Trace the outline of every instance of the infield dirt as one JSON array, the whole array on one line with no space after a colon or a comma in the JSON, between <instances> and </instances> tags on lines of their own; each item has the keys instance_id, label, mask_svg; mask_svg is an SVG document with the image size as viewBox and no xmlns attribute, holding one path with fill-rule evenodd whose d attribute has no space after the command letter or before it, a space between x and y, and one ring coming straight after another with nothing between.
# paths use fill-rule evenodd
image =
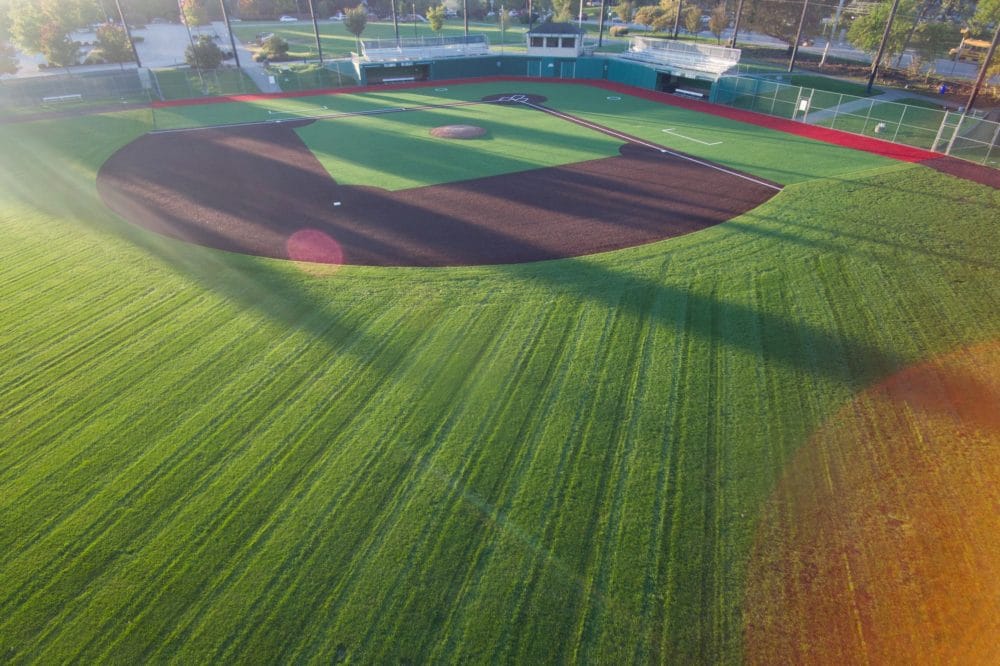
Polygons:
<instances>
[{"instance_id":1,"label":"infield dirt","mask_svg":"<svg viewBox=\"0 0 1000 666\"><path fill-rule=\"evenodd\" d=\"M736 217L773 197L775 189L708 166L633 144L623 144L618 157L392 192L377 188L338 185L293 129L301 123L265 124L146 135L121 149L101 167L97 188L107 205L128 221L167 236L218 249L275 258L289 259L288 240L305 232L340 250L326 255L346 264L389 266L443 266L517 263L585 255L643 244L700 230Z\"/></svg>"}]
</instances>

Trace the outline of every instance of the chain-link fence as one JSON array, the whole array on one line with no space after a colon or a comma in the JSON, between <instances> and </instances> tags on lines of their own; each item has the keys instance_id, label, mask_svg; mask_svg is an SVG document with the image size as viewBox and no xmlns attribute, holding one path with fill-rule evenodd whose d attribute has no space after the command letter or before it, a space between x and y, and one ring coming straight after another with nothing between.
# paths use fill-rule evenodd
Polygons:
<instances>
[{"instance_id":1,"label":"chain-link fence","mask_svg":"<svg viewBox=\"0 0 1000 666\"><path fill-rule=\"evenodd\" d=\"M357 76L353 65L350 60L327 61L322 65L314 63L287 65L270 65L266 71L267 75L274 78L274 83L284 92L291 92L330 89L353 86L357 85Z\"/></svg>"},{"instance_id":2,"label":"chain-link fence","mask_svg":"<svg viewBox=\"0 0 1000 666\"><path fill-rule=\"evenodd\" d=\"M54 111L65 111L113 105L148 104L150 97L138 71L134 69L80 73L62 73L31 77L5 79L0 85L0 116L14 117Z\"/></svg>"},{"instance_id":3,"label":"chain-link fence","mask_svg":"<svg viewBox=\"0 0 1000 666\"><path fill-rule=\"evenodd\" d=\"M997 145L1000 123L985 118L980 114L964 114L947 110L918 97L904 97L894 101L881 99L877 96L863 97L788 84L760 77L728 76L719 80L713 93L713 102L881 139L946 154L995 167L1000 167L1000 149Z\"/></svg>"},{"instance_id":4,"label":"chain-link fence","mask_svg":"<svg viewBox=\"0 0 1000 666\"><path fill-rule=\"evenodd\" d=\"M244 94L259 92L259 88L249 76L240 69L229 67L210 70L203 70L187 67L150 70L152 76L153 94L155 98L164 101L212 96Z\"/></svg>"}]
</instances>

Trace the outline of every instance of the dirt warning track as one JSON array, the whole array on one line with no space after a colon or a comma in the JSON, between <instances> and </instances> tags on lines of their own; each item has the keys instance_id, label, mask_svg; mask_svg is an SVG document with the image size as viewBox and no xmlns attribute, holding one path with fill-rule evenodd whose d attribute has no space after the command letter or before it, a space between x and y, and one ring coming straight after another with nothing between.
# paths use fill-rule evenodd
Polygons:
<instances>
[{"instance_id":1,"label":"dirt warning track","mask_svg":"<svg viewBox=\"0 0 1000 666\"><path fill-rule=\"evenodd\" d=\"M373 187L344 186L336 183L294 131L299 121L147 135L122 148L103 165L98 176L98 191L108 206L126 220L160 234L217 249L276 258L362 265L397 266L445 266L515 263L578 256L639 245L696 231L726 221L759 205L777 193L774 186L632 143L623 144L619 156L569 165L392 192Z\"/></svg>"}]
</instances>

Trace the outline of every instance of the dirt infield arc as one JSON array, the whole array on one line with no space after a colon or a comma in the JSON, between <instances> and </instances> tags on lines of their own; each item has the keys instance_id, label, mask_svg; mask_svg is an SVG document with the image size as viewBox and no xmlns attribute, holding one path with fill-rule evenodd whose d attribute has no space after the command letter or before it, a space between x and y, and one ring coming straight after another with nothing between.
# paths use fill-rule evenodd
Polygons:
<instances>
[{"instance_id":1,"label":"dirt infield arc","mask_svg":"<svg viewBox=\"0 0 1000 666\"><path fill-rule=\"evenodd\" d=\"M776 188L636 144L623 144L619 156L564 166L392 192L373 187L337 185L293 129L303 123L276 123L147 135L122 148L105 163L98 176L98 190L108 206L128 221L164 235L217 249L276 258L377 266L444 266L516 263L578 256L639 245L696 231L726 221L759 205L774 195Z\"/></svg>"}]
</instances>

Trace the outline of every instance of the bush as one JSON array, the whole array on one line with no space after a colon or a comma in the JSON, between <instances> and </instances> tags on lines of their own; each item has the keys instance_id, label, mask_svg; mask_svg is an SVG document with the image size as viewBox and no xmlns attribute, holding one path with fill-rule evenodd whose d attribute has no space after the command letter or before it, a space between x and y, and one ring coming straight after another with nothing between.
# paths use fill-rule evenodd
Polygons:
<instances>
[{"instance_id":1,"label":"bush","mask_svg":"<svg viewBox=\"0 0 1000 666\"><path fill-rule=\"evenodd\" d=\"M619 26L618 25L610 27L609 34L613 37L624 36L629 33L629 28L626 26Z\"/></svg>"},{"instance_id":2,"label":"bush","mask_svg":"<svg viewBox=\"0 0 1000 666\"><path fill-rule=\"evenodd\" d=\"M261 43L261 48L255 59L261 60L265 59L273 61L277 61L286 60L289 47L288 43L282 38L276 35L272 35Z\"/></svg>"},{"instance_id":3,"label":"bush","mask_svg":"<svg viewBox=\"0 0 1000 666\"><path fill-rule=\"evenodd\" d=\"M185 52L186 61L190 66L202 69L215 69L221 64L223 57L222 51L214 41L206 35L202 35L197 38L193 45L188 47Z\"/></svg>"}]
</instances>

